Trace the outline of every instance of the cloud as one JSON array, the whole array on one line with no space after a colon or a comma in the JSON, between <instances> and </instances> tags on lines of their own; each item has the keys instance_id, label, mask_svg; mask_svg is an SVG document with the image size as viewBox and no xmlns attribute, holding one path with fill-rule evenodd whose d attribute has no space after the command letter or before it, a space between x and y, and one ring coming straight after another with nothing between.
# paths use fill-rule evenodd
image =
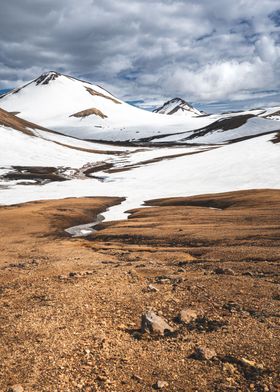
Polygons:
<instances>
[{"instance_id":1,"label":"cloud","mask_svg":"<svg viewBox=\"0 0 280 392\"><path fill-rule=\"evenodd\" d=\"M236 99L240 99L240 95L247 91L254 91L260 89L265 89L274 80L271 76L271 70L260 58L256 58L253 62L232 60L217 62L202 67L198 70L180 69L176 69L164 83L166 89L174 92L178 91L181 94L188 90L189 94L196 100L201 99L206 101L219 100L227 98Z\"/></svg>"},{"instance_id":2,"label":"cloud","mask_svg":"<svg viewBox=\"0 0 280 392\"><path fill-rule=\"evenodd\" d=\"M191 101L235 100L241 97L249 97L263 90L280 90L280 72L277 65L280 58L280 13L278 0L265 0L258 2L251 0L237 0L233 1L215 0L149 0L79 0L43 0L39 2L35 0L10 0L1 4L0 25L0 88L18 85L48 70L57 70L101 84L124 99L150 101L157 101L179 95Z\"/></svg>"}]
</instances>

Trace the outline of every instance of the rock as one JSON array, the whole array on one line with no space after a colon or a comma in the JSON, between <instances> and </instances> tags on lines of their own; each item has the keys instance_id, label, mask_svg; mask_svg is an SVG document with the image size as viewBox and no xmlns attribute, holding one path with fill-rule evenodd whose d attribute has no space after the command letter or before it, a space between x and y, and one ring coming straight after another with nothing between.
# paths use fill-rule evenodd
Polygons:
<instances>
[{"instance_id":1,"label":"rock","mask_svg":"<svg viewBox=\"0 0 280 392\"><path fill-rule=\"evenodd\" d=\"M85 352L86 356L90 356L91 352L89 349L85 349Z\"/></svg>"},{"instance_id":2,"label":"rock","mask_svg":"<svg viewBox=\"0 0 280 392\"><path fill-rule=\"evenodd\" d=\"M264 366L261 364L256 363L255 361L249 360L245 358L241 358L240 361L240 363L244 366L250 367L262 370L264 369Z\"/></svg>"},{"instance_id":3,"label":"rock","mask_svg":"<svg viewBox=\"0 0 280 392\"><path fill-rule=\"evenodd\" d=\"M128 329L127 325L123 324L120 324L118 327L119 331L120 330L126 331Z\"/></svg>"},{"instance_id":4,"label":"rock","mask_svg":"<svg viewBox=\"0 0 280 392\"><path fill-rule=\"evenodd\" d=\"M226 362L230 362L228 363L234 364L242 371L244 375L247 380L255 380L259 378L265 371L263 364L259 364L252 360L249 360L245 358L237 358L233 356L229 355L224 358L225 363Z\"/></svg>"},{"instance_id":5,"label":"rock","mask_svg":"<svg viewBox=\"0 0 280 392\"><path fill-rule=\"evenodd\" d=\"M142 338L142 334L138 331L133 331L131 334L132 337L136 340L141 340Z\"/></svg>"},{"instance_id":6,"label":"rock","mask_svg":"<svg viewBox=\"0 0 280 392\"><path fill-rule=\"evenodd\" d=\"M8 388L7 392L24 392L24 391L23 387L19 384L15 384L17 385L14 385Z\"/></svg>"},{"instance_id":7,"label":"rock","mask_svg":"<svg viewBox=\"0 0 280 392\"><path fill-rule=\"evenodd\" d=\"M229 363L224 363L223 366L223 371L224 371L231 374L232 375L234 375L237 371L237 369L233 364Z\"/></svg>"},{"instance_id":8,"label":"rock","mask_svg":"<svg viewBox=\"0 0 280 392\"><path fill-rule=\"evenodd\" d=\"M159 276L156 276L155 279L156 283L162 284L166 284L171 283L171 281L170 277L163 275Z\"/></svg>"},{"instance_id":9,"label":"rock","mask_svg":"<svg viewBox=\"0 0 280 392\"><path fill-rule=\"evenodd\" d=\"M137 374L133 374L132 377L132 379L138 382L138 383L142 383L143 382L143 378L142 378L138 375Z\"/></svg>"},{"instance_id":10,"label":"rock","mask_svg":"<svg viewBox=\"0 0 280 392\"><path fill-rule=\"evenodd\" d=\"M168 387L169 385L169 383L165 381L159 381L161 380L157 381L157 383L153 385L153 388L157 390L161 390Z\"/></svg>"},{"instance_id":11,"label":"rock","mask_svg":"<svg viewBox=\"0 0 280 392\"><path fill-rule=\"evenodd\" d=\"M64 280L68 279L68 275L59 275L58 278L60 280Z\"/></svg>"},{"instance_id":12,"label":"rock","mask_svg":"<svg viewBox=\"0 0 280 392\"><path fill-rule=\"evenodd\" d=\"M183 309L180 313L178 317L179 321L185 323L189 323L194 320L198 317L198 315L196 311L191 309Z\"/></svg>"},{"instance_id":13,"label":"rock","mask_svg":"<svg viewBox=\"0 0 280 392\"><path fill-rule=\"evenodd\" d=\"M147 292L159 292L159 289L158 289L154 286L150 284L149 284L145 290Z\"/></svg>"},{"instance_id":14,"label":"rock","mask_svg":"<svg viewBox=\"0 0 280 392\"><path fill-rule=\"evenodd\" d=\"M142 315L141 326L141 332L145 334L145 332L158 335L163 336L174 333L174 329L161 317L157 315L154 312L150 311Z\"/></svg>"},{"instance_id":15,"label":"rock","mask_svg":"<svg viewBox=\"0 0 280 392\"><path fill-rule=\"evenodd\" d=\"M84 271L77 272L73 271L68 274L69 279L70 278L77 278L84 277L90 275L91 275L95 272L94 271L86 270Z\"/></svg>"},{"instance_id":16,"label":"rock","mask_svg":"<svg viewBox=\"0 0 280 392\"><path fill-rule=\"evenodd\" d=\"M78 277L81 275L77 272L69 272L68 276L72 278L77 277Z\"/></svg>"},{"instance_id":17,"label":"rock","mask_svg":"<svg viewBox=\"0 0 280 392\"><path fill-rule=\"evenodd\" d=\"M215 269L214 268L214 273L220 275L220 274L225 275L235 275L235 273L232 269L228 268L223 268L219 267Z\"/></svg>"},{"instance_id":18,"label":"rock","mask_svg":"<svg viewBox=\"0 0 280 392\"><path fill-rule=\"evenodd\" d=\"M134 270L130 270L127 272L128 278L130 283L137 283L139 280L139 276Z\"/></svg>"},{"instance_id":19,"label":"rock","mask_svg":"<svg viewBox=\"0 0 280 392\"><path fill-rule=\"evenodd\" d=\"M246 272L241 275L246 276L254 277L254 274L252 272L248 271L249 272Z\"/></svg>"},{"instance_id":20,"label":"rock","mask_svg":"<svg viewBox=\"0 0 280 392\"><path fill-rule=\"evenodd\" d=\"M223 305L223 309L225 309L231 312L231 313L235 312L239 312L243 310L242 309L241 305L240 305L236 303L231 301L232 302L229 302Z\"/></svg>"},{"instance_id":21,"label":"rock","mask_svg":"<svg viewBox=\"0 0 280 392\"><path fill-rule=\"evenodd\" d=\"M196 347L195 351L192 356L194 358L200 360L210 360L217 356L217 355L214 349L211 349L203 346L200 346Z\"/></svg>"},{"instance_id":22,"label":"rock","mask_svg":"<svg viewBox=\"0 0 280 392\"><path fill-rule=\"evenodd\" d=\"M185 266L190 263L188 262L190 261L180 261L179 263L178 261L178 266L181 267Z\"/></svg>"},{"instance_id":23,"label":"rock","mask_svg":"<svg viewBox=\"0 0 280 392\"><path fill-rule=\"evenodd\" d=\"M211 320L204 316L200 316L193 320L189 323L188 324L188 329L191 330L196 330L200 332L213 332L225 326L226 324L223 320L219 319L220 320Z\"/></svg>"},{"instance_id":24,"label":"rock","mask_svg":"<svg viewBox=\"0 0 280 392\"><path fill-rule=\"evenodd\" d=\"M170 276L162 275L155 277L155 282L161 284L178 284L182 282L183 281L182 277L174 275Z\"/></svg>"}]
</instances>

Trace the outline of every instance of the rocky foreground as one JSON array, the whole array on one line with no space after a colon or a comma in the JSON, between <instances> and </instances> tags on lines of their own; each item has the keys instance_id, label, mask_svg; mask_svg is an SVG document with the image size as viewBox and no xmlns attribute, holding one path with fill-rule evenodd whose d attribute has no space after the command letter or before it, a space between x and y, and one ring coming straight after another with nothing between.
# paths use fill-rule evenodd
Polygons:
<instances>
[{"instance_id":1,"label":"rocky foreground","mask_svg":"<svg viewBox=\"0 0 280 392\"><path fill-rule=\"evenodd\" d=\"M153 201L149 203L152 207L133 211L128 221L99 224L100 231L86 239L71 238L63 231L70 226L93 221L96 215L109 206L119 202L119 198L89 198L39 202L0 208L1 248L0 269L0 390L16 392L67 391L249 391L279 391L280 296L279 285L280 235L280 191L260 190Z\"/></svg>"}]
</instances>

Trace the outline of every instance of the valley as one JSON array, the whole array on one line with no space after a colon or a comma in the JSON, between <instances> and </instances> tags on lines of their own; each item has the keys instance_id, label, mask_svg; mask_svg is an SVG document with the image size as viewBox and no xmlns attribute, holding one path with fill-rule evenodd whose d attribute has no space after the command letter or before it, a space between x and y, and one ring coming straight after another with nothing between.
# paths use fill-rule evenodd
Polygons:
<instances>
[{"instance_id":1,"label":"valley","mask_svg":"<svg viewBox=\"0 0 280 392\"><path fill-rule=\"evenodd\" d=\"M179 98L171 99L152 113L127 104L101 87L51 70L19 88L0 96L0 271L0 337L0 390L12 392L141 391L239 391L276 392L279 388L279 335L280 181L279 106L208 115Z\"/></svg>"}]
</instances>

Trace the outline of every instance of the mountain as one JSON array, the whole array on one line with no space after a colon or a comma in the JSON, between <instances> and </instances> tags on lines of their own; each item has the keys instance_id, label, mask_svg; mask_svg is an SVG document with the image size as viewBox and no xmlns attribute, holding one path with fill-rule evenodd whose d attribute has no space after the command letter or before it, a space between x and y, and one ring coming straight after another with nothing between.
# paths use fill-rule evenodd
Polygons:
<instances>
[{"instance_id":1,"label":"mountain","mask_svg":"<svg viewBox=\"0 0 280 392\"><path fill-rule=\"evenodd\" d=\"M204 113L195 108L190 104L184 100L180 98L175 98L166 102L160 107L154 110L153 112L163 114L181 116L197 116L204 115Z\"/></svg>"},{"instance_id":2,"label":"mountain","mask_svg":"<svg viewBox=\"0 0 280 392\"><path fill-rule=\"evenodd\" d=\"M60 134L1 109L0 114L0 184L1 192L0 203L9 204L33 200L69 197L74 196L118 196L127 198L122 204L114 207L104 214L107 219L123 219L126 215L125 211L139 207L146 200L151 199L253 188L279 188L280 140L279 122L259 117L254 113L242 113L219 119L199 130L165 135L157 135L158 139L153 138L143 149L143 141L139 147L131 146L124 147L81 140ZM55 79L41 79L38 86L48 89L49 84L60 79L54 75ZM262 115L276 114L275 109L262 111ZM171 117L158 114L160 118Z\"/></svg>"},{"instance_id":3,"label":"mountain","mask_svg":"<svg viewBox=\"0 0 280 392\"><path fill-rule=\"evenodd\" d=\"M276 113L277 107L272 111L261 109L236 113L203 115L182 100L178 99L165 105L166 114L150 112L128 104L113 95L101 87L51 70L19 88L15 89L0 97L0 106L7 111L15 113L19 117L62 134L81 139L96 141L141 142L202 144L231 142L242 137L244 132L246 137L256 135L279 130L279 123L276 117L269 118L269 113ZM169 115L172 111L175 115Z\"/></svg>"},{"instance_id":4,"label":"mountain","mask_svg":"<svg viewBox=\"0 0 280 392\"><path fill-rule=\"evenodd\" d=\"M165 116L147 111L128 104L117 98L101 87L57 72L52 71L43 74L31 82L0 97L0 107L8 111L17 112L20 117L65 134L83 139L122 140L136 140L154 135L167 134L174 131L185 131L203 127L214 121L212 118L208 118L169 116Z\"/></svg>"}]
</instances>

